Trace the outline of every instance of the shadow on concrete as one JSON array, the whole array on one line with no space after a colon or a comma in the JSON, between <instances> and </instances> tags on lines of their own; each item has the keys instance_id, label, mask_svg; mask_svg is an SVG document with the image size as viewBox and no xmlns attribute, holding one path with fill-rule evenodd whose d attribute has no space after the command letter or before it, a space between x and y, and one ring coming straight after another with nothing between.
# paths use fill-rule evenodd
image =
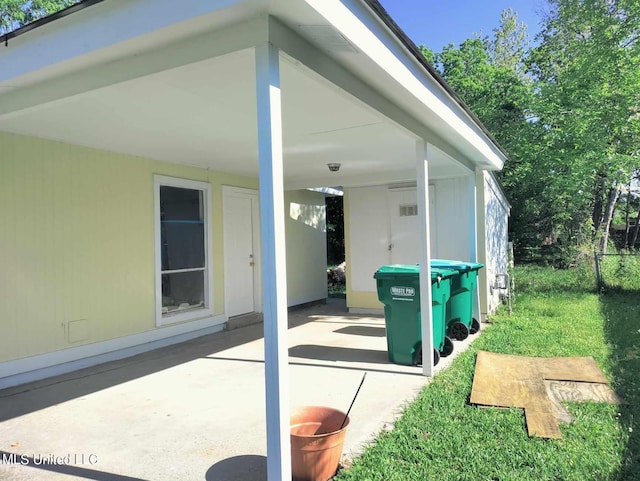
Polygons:
<instances>
[{"instance_id":1,"label":"shadow on concrete","mask_svg":"<svg viewBox=\"0 0 640 481\"><path fill-rule=\"evenodd\" d=\"M308 362L295 362L289 361L289 366L309 366L322 368L343 370L363 372L363 367L355 367L341 366L333 364L329 365L325 364L319 364ZM403 375L423 377L422 371L410 372L394 370L395 369L376 369L368 367L366 369L367 372L376 372L388 374L390 373ZM252 363L259 363L263 364L264 360L249 359L243 358L237 358L214 356L208 356L203 359L207 359L221 361L241 362ZM396 365L387 360L384 364L385 364L392 368ZM375 361L361 361L364 362L369 362L382 363L379 359Z\"/></svg>"},{"instance_id":2,"label":"shadow on concrete","mask_svg":"<svg viewBox=\"0 0 640 481\"><path fill-rule=\"evenodd\" d=\"M379 327L363 326L357 325L359 326L350 326L335 330L332 332L343 334L364 336L371 337L386 337L386 329L383 327Z\"/></svg>"},{"instance_id":3,"label":"shadow on concrete","mask_svg":"<svg viewBox=\"0 0 640 481\"><path fill-rule=\"evenodd\" d=\"M205 481L267 481L267 457L258 455L243 455L225 459L215 464L208 469L205 475Z\"/></svg>"},{"instance_id":4,"label":"shadow on concrete","mask_svg":"<svg viewBox=\"0 0 640 481\"><path fill-rule=\"evenodd\" d=\"M185 342L161 348L119 360L105 363L34 382L0 390L0 422L11 419L96 392L202 358L216 358L214 354L263 338L263 324L259 323L232 330L204 336ZM291 348L291 355L302 358L333 361L368 362L389 364L385 352L360 349L351 349L309 345ZM363 317L349 316L344 300L331 299L325 304L317 304L304 309L293 309L289 311L289 326L294 327L313 322L330 322L361 321ZM377 336L382 336L384 329L374 325L362 323L351 329L347 327L341 331L346 334Z\"/></svg>"},{"instance_id":5,"label":"shadow on concrete","mask_svg":"<svg viewBox=\"0 0 640 481\"><path fill-rule=\"evenodd\" d=\"M289 348L289 355L293 357L318 360L334 361L357 362L385 364L389 364L388 356L386 351L352 348L317 345L300 345Z\"/></svg>"},{"instance_id":6,"label":"shadow on concrete","mask_svg":"<svg viewBox=\"0 0 640 481\"><path fill-rule=\"evenodd\" d=\"M0 391L0 422L61 403L164 370L240 345L262 338L263 334L263 324L257 324L238 329L212 334L119 360L113 361L38 381L6 389Z\"/></svg>"},{"instance_id":7,"label":"shadow on concrete","mask_svg":"<svg viewBox=\"0 0 640 481\"><path fill-rule=\"evenodd\" d=\"M379 326L379 323L367 322L363 322L363 317L353 317L339 315L339 319L336 319L336 316L310 316L309 319L310 320L317 323L340 324L344 324L347 322L353 322L359 325L367 325L375 327ZM371 318L378 318L375 316L370 316L368 315L364 317ZM290 322L288 327L293 327L292 323Z\"/></svg>"},{"instance_id":8,"label":"shadow on concrete","mask_svg":"<svg viewBox=\"0 0 640 481\"><path fill-rule=\"evenodd\" d=\"M0 422L33 412L158 372L238 346L263 338L263 324L259 323L236 329L203 336L192 340L153 350L148 352L82 369L50 378L0 390ZM289 309L289 327L300 326L327 317L341 316L347 313L345 302L337 299L325 304L317 304L304 309Z\"/></svg>"},{"instance_id":9,"label":"shadow on concrete","mask_svg":"<svg viewBox=\"0 0 640 481\"><path fill-rule=\"evenodd\" d=\"M62 457L48 457L46 454L41 457L33 457L16 453L11 453L4 451L0 451L0 459L6 464L14 464L18 466L30 467L36 470L41 470L59 473L83 479L101 481L147 481L140 478L106 472L81 466L84 465L99 464L99 458L87 454L69 455L69 459ZM33 479L39 479L35 470Z\"/></svg>"}]
</instances>

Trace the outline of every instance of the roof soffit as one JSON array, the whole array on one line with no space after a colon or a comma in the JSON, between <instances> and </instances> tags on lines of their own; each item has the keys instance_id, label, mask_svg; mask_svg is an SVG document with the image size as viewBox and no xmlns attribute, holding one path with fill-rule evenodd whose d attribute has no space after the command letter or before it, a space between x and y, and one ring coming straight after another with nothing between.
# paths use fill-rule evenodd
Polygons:
<instances>
[{"instance_id":1,"label":"roof soffit","mask_svg":"<svg viewBox=\"0 0 640 481\"><path fill-rule=\"evenodd\" d=\"M360 53L356 55L348 52L333 52L325 50L329 55L378 91L385 92L389 99L441 137L454 139L457 145L467 147L460 150L478 167L494 169L501 168L505 156L476 122L416 59L382 21L362 0L307 0L309 4L315 9L327 25L332 25ZM296 30L296 19L283 7L272 9L272 13L291 28ZM283 0L275 0L274 5L283 5ZM304 36L305 32L297 29L299 34ZM315 41L307 36L308 40Z\"/></svg>"}]
</instances>

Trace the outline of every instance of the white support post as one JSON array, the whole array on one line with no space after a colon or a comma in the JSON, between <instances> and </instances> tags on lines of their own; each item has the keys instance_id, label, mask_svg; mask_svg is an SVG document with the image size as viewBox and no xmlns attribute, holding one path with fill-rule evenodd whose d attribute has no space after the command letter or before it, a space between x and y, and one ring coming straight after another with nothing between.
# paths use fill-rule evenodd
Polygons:
<instances>
[{"instance_id":1,"label":"white support post","mask_svg":"<svg viewBox=\"0 0 640 481\"><path fill-rule=\"evenodd\" d=\"M428 182L428 169L429 147L423 140L416 141L416 152L418 217L420 228L420 237L422 241L420 248L420 301L421 317L423 374L432 377L434 359L433 352L434 348L432 322L432 295L431 284L430 251L429 203Z\"/></svg>"},{"instance_id":2,"label":"white support post","mask_svg":"<svg viewBox=\"0 0 640 481\"><path fill-rule=\"evenodd\" d=\"M487 237L485 203L485 175L483 169L476 169L476 212L477 252L476 261L487 265ZM479 311L480 317L476 316L474 310L474 316L479 322L483 322L486 318L486 314L489 310L488 305L488 297L489 293L487 269L486 267L478 273L478 283L477 281L478 291Z\"/></svg>"},{"instance_id":3,"label":"white support post","mask_svg":"<svg viewBox=\"0 0 640 481\"><path fill-rule=\"evenodd\" d=\"M255 48L258 133L258 141L262 251L265 370L267 453L267 476L269 481L291 480L288 349L287 334L288 326L285 233L283 174L282 124L280 87L279 50L268 43Z\"/></svg>"},{"instance_id":4,"label":"white support post","mask_svg":"<svg viewBox=\"0 0 640 481\"><path fill-rule=\"evenodd\" d=\"M469 247L469 259L473 262L478 262L478 219L477 188L476 175L475 171L469 178L468 182L470 195L470 203L469 207L471 214L470 218ZM479 321L481 320L480 311L480 296L479 281L476 286L476 291L472 295L472 317ZM482 230L484 236L484 227ZM478 277L481 275L478 272Z\"/></svg>"}]
</instances>

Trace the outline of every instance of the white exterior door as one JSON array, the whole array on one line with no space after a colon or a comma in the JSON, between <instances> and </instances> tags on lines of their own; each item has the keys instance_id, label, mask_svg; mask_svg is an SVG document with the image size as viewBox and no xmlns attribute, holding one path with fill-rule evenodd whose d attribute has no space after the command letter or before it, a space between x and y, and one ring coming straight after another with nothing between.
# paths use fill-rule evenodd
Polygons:
<instances>
[{"instance_id":1,"label":"white exterior door","mask_svg":"<svg viewBox=\"0 0 640 481\"><path fill-rule=\"evenodd\" d=\"M419 226L418 224L417 191L414 187L405 189L389 189L389 207L390 231L389 240L390 264L417 264L419 260L420 244ZM435 244L434 214L435 195L433 186L429 186L430 231L431 255L435 250Z\"/></svg>"},{"instance_id":2,"label":"white exterior door","mask_svg":"<svg viewBox=\"0 0 640 481\"><path fill-rule=\"evenodd\" d=\"M231 317L257 311L260 304L259 293L260 282L259 219L258 192L252 190L228 187L223 187L224 265L225 305L226 316Z\"/></svg>"}]
</instances>

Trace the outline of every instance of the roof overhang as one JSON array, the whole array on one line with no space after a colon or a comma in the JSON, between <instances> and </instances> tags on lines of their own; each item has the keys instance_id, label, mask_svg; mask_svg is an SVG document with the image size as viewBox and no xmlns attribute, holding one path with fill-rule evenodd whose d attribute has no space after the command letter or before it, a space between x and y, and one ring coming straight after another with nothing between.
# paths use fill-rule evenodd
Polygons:
<instances>
[{"instance_id":1,"label":"roof overhang","mask_svg":"<svg viewBox=\"0 0 640 481\"><path fill-rule=\"evenodd\" d=\"M372 184L415 179L415 141L422 138L434 146L430 167L430 177L452 177L479 169L500 170L506 156L466 109L419 60L391 28L387 19L362 0L221 0L207 2L184 0L178 10L172 0L135 0L125 3L106 0L11 39L0 53L0 129L171 162L184 163L246 175L257 175L254 47L269 42L281 49L285 181L287 188ZM329 172L326 163L341 162L340 173Z\"/></svg>"}]
</instances>

